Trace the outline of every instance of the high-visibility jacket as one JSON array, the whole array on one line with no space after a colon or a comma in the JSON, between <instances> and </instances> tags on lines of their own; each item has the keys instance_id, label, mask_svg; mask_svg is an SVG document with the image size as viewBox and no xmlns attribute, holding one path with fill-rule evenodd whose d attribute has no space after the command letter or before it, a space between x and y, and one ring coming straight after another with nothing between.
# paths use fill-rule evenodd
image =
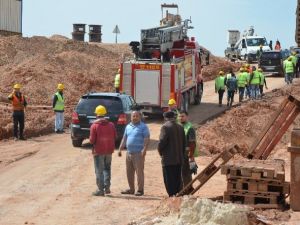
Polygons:
<instances>
[{"instance_id":1,"label":"high-visibility jacket","mask_svg":"<svg viewBox=\"0 0 300 225\"><path fill-rule=\"evenodd\" d=\"M114 82L114 86L115 88L119 88L120 86L120 74L116 74Z\"/></svg>"},{"instance_id":2,"label":"high-visibility jacket","mask_svg":"<svg viewBox=\"0 0 300 225\"><path fill-rule=\"evenodd\" d=\"M193 129L193 127L192 123L188 122L187 122L183 124L182 124L184 129L185 135L186 139L188 134L188 133L190 129ZM197 142L195 139L195 146L196 144L194 152L194 157L200 156L199 155L199 151L197 146ZM188 146L188 143L187 144Z\"/></svg>"},{"instance_id":3,"label":"high-visibility jacket","mask_svg":"<svg viewBox=\"0 0 300 225\"><path fill-rule=\"evenodd\" d=\"M12 102L13 111L24 111L25 105L25 98L23 94L21 94L20 98L17 97L15 93L13 93L9 96L9 100L10 98Z\"/></svg>"},{"instance_id":4,"label":"high-visibility jacket","mask_svg":"<svg viewBox=\"0 0 300 225\"><path fill-rule=\"evenodd\" d=\"M58 92L56 92L55 95L57 96L57 100L54 108L54 111L63 111L64 109L64 99L60 93Z\"/></svg>"},{"instance_id":5,"label":"high-visibility jacket","mask_svg":"<svg viewBox=\"0 0 300 225\"><path fill-rule=\"evenodd\" d=\"M238 88L239 87L245 87L247 83L247 75L248 73L246 72L242 72L244 73L239 73L237 77Z\"/></svg>"},{"instance_id":6,"label":"high-visibility jacket","mask_svg":"<svg viewBox=\"0 0 300 225\"><path fill-rule=\"evenodd\" d=\"M261 72L259 72L260 76L260 85L264 85L265 79L265 77L263 73Z\"/></svg>"},{"instance_id":7,"label":"high-visibility jacket","mask_svg":"<svg viewBox=\"0 0 300 225\"><path fill-rule=\"evenodd\" d=\"M215 80L215 90L217 91L221 90L225 90L225 80L224 76L218 76Z\"/></svg>"},{"instance_id":8,"label":"high-visibility jacket","mask_svg":"<svg viewBox=\"0 0 300 225\"><path fill-rule=\"evenodd\" d=\"M285 74L286 73L294 73L294 65L292 61L286 61L284 65Z\"/></svg>"},{"instance_id":9,"label":"high-visibility jacket","mask_svg":"<svg viewBox=\"0 0 300 225\"><path fill-rule=\"evenodd\" d=\"M251 78L250 84L255 85L259 85L261 81L260 78L260 73L258 71L254 71L252 75L252 80Z\"/></svg>"},{"instance_id":10,"label":"high-visibility jacket","mask_svg":"<svg viewBox=\"0 0 300 225\"><path fill-rule=\"evenodd\" d=\"M296 65L298 60L297 56L292 56L292 61L295 68Z\"/></svg>"}]
</instances>

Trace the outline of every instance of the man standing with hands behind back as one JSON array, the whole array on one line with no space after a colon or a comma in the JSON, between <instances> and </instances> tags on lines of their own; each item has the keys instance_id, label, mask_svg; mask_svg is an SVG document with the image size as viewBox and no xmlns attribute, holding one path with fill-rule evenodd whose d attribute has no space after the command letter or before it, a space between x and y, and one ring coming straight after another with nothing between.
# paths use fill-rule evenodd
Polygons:
<instances>
[{"instance_id":1,"label":"man standing with hands behind back","mask_svg":"<svg viewBox=\"0 0 300 225\"><path fill-rule=\"evenodd\" d=\"M126 160L126 165L127 177L129 189L122 191L121 194L134 194L134 192L136 196L140 196L144 195L144 163L147 149L150 138L150 133L148 128L146 124L141 121L141 113L137 111L133 111L131 115L131 122L126 126L123 138L120 145L119 150L119 157L123 156L121 150L125 148L125 144L127 149ZM137 175L138 191L135 193L135 172Z\"/></svg>"}]
</instances>

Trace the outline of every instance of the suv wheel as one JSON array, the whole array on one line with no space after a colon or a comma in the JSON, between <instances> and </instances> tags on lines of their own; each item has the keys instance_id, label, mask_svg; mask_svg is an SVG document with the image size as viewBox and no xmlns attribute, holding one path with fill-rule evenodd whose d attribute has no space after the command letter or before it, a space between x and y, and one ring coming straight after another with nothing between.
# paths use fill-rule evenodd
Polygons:
<instances>
[{"instance_id":1,"label":"suv wheel","mask_svg":"<svg viewBox=\"0 0 300 225\"><path fill-rule=\"evenodd\" d=\"M72 143L73 147L81 147L82 145L83 139L72 139Z\"/></svg>"}]
</instances>

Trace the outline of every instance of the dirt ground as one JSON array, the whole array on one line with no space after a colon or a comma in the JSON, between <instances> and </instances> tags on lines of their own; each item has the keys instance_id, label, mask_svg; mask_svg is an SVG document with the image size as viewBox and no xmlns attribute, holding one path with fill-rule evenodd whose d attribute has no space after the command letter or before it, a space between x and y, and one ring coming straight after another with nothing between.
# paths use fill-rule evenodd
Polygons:
<instances>
[{"instance_id":1,"label":"dirt ground","mask_svg":"<svg viewBox=\"0 0 300 225\"><path fill-rule=\"evenodd\" d=\"M59 82L65 84L65 89L64 93L66 102L65 124L67 128L70 123L72 110L77 103L81 95L91 91L98 91L100 92L113 91L113 80L121 61L132 56L130 47L126 44L83 43L74 41L59 35L54 35L50 38L38 36L30 38L24 38L16 36L10 37L0 37L0 112L2 116L0 119L0 140L5 139L12 136L12 127L10 109L7 101L7 97L11 92L14 83L20 83L23 87L21 91L27 96L28 105L26 116L26 127L25 136L32 137L53 132L53 123L54 115L51 109L52 97L56 90L56 86ZM204 80L212 80L221 69L227 71L230 67L237 68L239 64L230 63L219 57L211 56L211 64L204 68Z\"/></svg>"},{"instance_id":2,"label":"dirt ground","mask_svg":"<svg viewBox=\"0 0 300 225\"><path fill-rule=\"evenodd\" d=\"M170 200L166 198L166 193L163 183L160 159L156 150L158 137L162 121L147 120L151 133L151 143L146 157L145 168L145 197L130 197L119 194L121 190L127 188L127 182L125 172L125 154L120 158L114 152L112 164L112 195L105 197L94 197L90 195L96 188L93 164L90 147L86 141L83 148L73 148L71 142L69 133L59 135L55 134L32 138L24 142L7 140L0 141L0 224L111 224L122 225L137 221L142 217L160 215L168 212L168 204L175 208L177 200ZM217 97L213 90L214 82L206 82L205 87L205 93L202 105L190 108L192 122L197 125L203 123L214 114L220 113L226 109L217 107ZM244 107L253 107L251 102L245 103L241 106L234 108L218 118L207 123L198 129L200 146L207 146L208 141L200 135L206 130L216 134L222 142L226 137L225 132L215 133L224 128L228 129L225 123L220 130L215 128L220 125L219 120L229 115L236 117L236 110L240 109L243 113ZM200 189L196 196L203 198L220 198L226 188L226 177L218 173L206 184ZM289 211L281 212L277 210L256 211L256 214L264 216L274 224L294 224L300 218L299 214ZM272 157L278 157L286 160L287 181L289 178L289 161L285 143L283 141ZM214 151L202 151L204 155L196 159L200 171L212 160ZM269 87L279 88L284 85L282 78L270 78ZM257 130L256 126L252 124L249 129L253 133L252 129ZM278 91L271 94L273 96L281 96ZM255 103L264 105L262 101ZM210 107L208 111L203 110L207 107ZM297 89L298 85L292 88ZM258 109L258 113L262 112ZM226 120L230 120L229 116Z\"/></svg>"}]
</instances>

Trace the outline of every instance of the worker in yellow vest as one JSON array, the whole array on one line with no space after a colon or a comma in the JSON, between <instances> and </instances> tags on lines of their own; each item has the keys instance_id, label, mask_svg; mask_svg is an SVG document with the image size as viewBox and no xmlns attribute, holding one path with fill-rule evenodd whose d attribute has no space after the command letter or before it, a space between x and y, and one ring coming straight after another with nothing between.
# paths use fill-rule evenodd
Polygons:
<instances>
[{"instance_id":1,"label":"worker in yellow vest","mask_svg":"<svg viewBox=\"0 0 300 225\"><path fill-rule=\"evenodd\" d=\"M197 169L198 167L195 161L194 157L197 157L199 154L197 146L196 135L196 133L191 122L189 122L188 115L187 111L181 110L179 116L179 121L182 126L183 126L185 134L186 140L186 146L182 168L182 178L183 186L185 186L191 182L192 180L192 173L196 174L197 173ZM188 192L192 191L193 190L189 190Z\"/></svg>"},{"instance_id":2,"label":"worker in yellow vest","mask_svg":"<svg viewBox=\"0 0 300 225\"><path fill-rule=\"evenodd\" d=\"M284 61L284 67L285 77L285 81L288 85L291 84L292 84L294 73L294 65L292 61L292 57L290 57L292 56L288 57L288 59Z\"/></svg>"},{"instance_id":3,"label":"worker in yellow vest","mask_svg":"<svg viewBox=\"0 0 300 225\"><path fill-rule=\"evenodd\" d=\"M223 96L225 91L225 81L224 72L222 71L220 71L216 79L215 80L215 93L218 93L219 99L219 107L223 106L222 105Z\"/></svg>"},{"instance_id":4,"label":"worker in yellow vest","mask_svg":"<svg viewBox=\"0 0 300 225\"><path fill-rule=\"evenodd\" d=\"M260 83L259 87L260 91L260 94L261 98L264 94L263 91L265 85L266 89L268 89L265 76L264 77L263 70L260 68L258 68L258 71L260 75Z\"/></svg>"},{"instance_id":5,"label":"worker in yellow vest","mask_svg":"<svg viewBox=\"0 0 300 225\"><path fill-rule=\"evenodd\" d=\"M255 69L257 68L253 66L253 71L250 76L250 82L249 80L251 91L251 99L258 99L260 97L260 93L259 86L261 82L261 78L260 73Z\"/></svg>"},{"instance_id":6,"label":"worker in yellow vest","mask_svg":"<svg viewBox=\"0 0 300 225\"><path fill-rule=\"evenodd\" d=\"M25 109L27 105L27 103L24 95L20 92L21 86L20 84L15 84L13 87L13 93L8 96L8 100L11 101L13 110L13 126L14 140L25 140L23 133L24 132L25 122Z\"/></svg>"},{"instance_id":7,"label":"worker in yellow vest","mask_svg":"<svg viewBox=\"0 0 300 225\"><path fill-rule=\"evenodd\" d=\"M118 69L118 72L115 76L114 82L115 92L118 93L120 92L120 69Z\"/></svg>"},{"instance_id":8,"label":"worker in yellow vest","mask_svg":"<svg viewBox=\"0 0 300 225\"><path fill-rule=\"evenodd\" d=\"M64 133L64 105L65 99L63 93L64 89L64 85L60 83L57 86L57 92L54 94L53 99L53 109L55 113L55 132L58 133Z\"/></svg>"}]
</instances>

